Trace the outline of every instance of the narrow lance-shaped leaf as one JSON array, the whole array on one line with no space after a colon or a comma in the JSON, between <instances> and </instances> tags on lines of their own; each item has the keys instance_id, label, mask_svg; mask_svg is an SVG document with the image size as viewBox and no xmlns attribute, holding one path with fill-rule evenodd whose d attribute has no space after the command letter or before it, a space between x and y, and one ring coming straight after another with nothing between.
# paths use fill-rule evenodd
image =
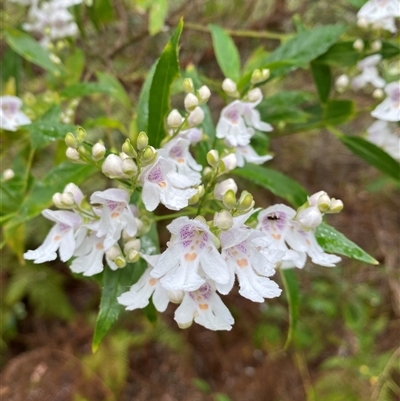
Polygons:
<instances>
[{"instance_id":1,"label":"narrow lance-shaped leaf","mask_svg":"<svg viewBox=\"0 0 400 401\"><path fill-rule=\"evenodd\" d=\"M147 264L142 258L137 262L126 266L113 272L107 265L103 274L103 283L101 300L92 344L93 353L97 350L100 343L106 334L111 328L118 318L124 307L117 302L117 297L128 290L131 285L138 281L146 268ZM158 235L156 225L154 222L148 233L141 237L141 252L148 254L153 254L159 252L158 243Z\"/></svg>"},{"instance_id":2,"label":"narrow lance-shaped leaf","mask_svg":"<svg viewBox=\"0 0 400 401\"><path fill-rule=\"evenodd\" d=\"M229 35L223 29L218 26L209 23L210 32L211 31L213 46L216 58L219 65L225 77L229 78L237 82L240 77L240 56L235 44Z\"/></svg>"},{"instance_id":3,"label":"narrow lance-shaped leaf","mask_svg":"<svg viewBox=\"0 0 400 401\"><path fill-rule=\"evenodd\" d=\"M149 140L149 144L158 148L165 134L164 124L164 120L169 109L169 101L172 82L179 76L178 45L179 40L183 27L183 22L182 18L177 28L176 28L157 63L150 90L149 101L148 134Z\"/></svg>"},{"instance_id":4,"label":"narrow lance-shaped leaf","mask_svg":"<svg viewBox=\"0 0 400 401\"><path fill-rule=\"evenodd\" d=\"M329 96L331 88L332 82L332 77L331 70L329 66L324 64L318 64L314 62L310 63L312 75L316 86L319 97L322 103L326 102Z\"/></svg>"}]
</instances>

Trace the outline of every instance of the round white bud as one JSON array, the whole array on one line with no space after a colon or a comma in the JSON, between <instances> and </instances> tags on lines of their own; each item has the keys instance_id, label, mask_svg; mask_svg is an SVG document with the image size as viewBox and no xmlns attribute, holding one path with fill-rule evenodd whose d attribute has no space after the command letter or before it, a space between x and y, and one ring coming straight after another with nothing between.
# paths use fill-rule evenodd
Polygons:
<instances>
[{"instance_id":1,"label":"round white bud","mask_svg":"<svg viewBox=\"0 0 400 401\"><path fill-rule=\"evenodd\" d=\"M380 88L376 88L373 92L372 96L374 97L372 98L378 99L382 99L384 96L384 91Z\"/></svg>"},{"instance_id":2,"label":"round white bud","mask_svg":"<svg viewBox=\"0 0 400 401\"><path fill-rule=\"evenodd\" d=\"M236 84L232 79L228 78L227 78L223 81L222 85L222 89L228 94L233 94L235 93L237 89L237 85Z\"/></svg>"},{"instance_id":3,"label":"round white bud","mask_svg":"<svg viewBox=\"0 0 400 401\"><path fill-rule=\"evenodd\" d=\"M382 48L382 44L381 40L377 40L379 39L375 40L371 43L371 50L374 52L379 52Z\"/></svg>"},{"instance_id":4,"label":"round white bud","mask_svg":"<svg viewBox=\"0 0 400 401\"><path fill-rule=\"evenodd\" d=\"M137 167L135 163L132 159L128 158L127 158L122 161L121 169L123 173L129 176L134 176L137 172Z\"/></svg>"},{"instance_id":5,"label":"round white bud","mask_svg":"<svg viewBox=\"0 0 400 401\"><path fill-rule=\"evenodd\" d=\"M353 48L357 51L361 52L364 48L364 43L362 39L360 38L359 38L355 40L353 44Z\"/></svg>"},{"instance_id":6,"label":"round white bud","mask_svg":"<svg viewBox=\"0 0 400 401\"><path fill-rule=\"evenodd\" d=\"M184 119L176 109L173 109L169 114L167 118L167 125L172 128L177 128L183 123Z\"/></svg>"},{"instance_id":7,"label":"round white bud","mask_svg":"<svg viewBox=\"0 0 400 401\"><path fill-rule=\"evenodd\" d=\"M170 301L171 302L175 304L180 304L182 301L184 295L184 291L180 290L175 290L173 291L167 291L167 295Z\"/></svg>"},{"instance_id":8,"label":"round white bud","mask_svg":"<svg viewBox=\"0 0 400 401\"><path fill-rule=\"evenodd\" d=\"M198 107L199 102L198 98L193 93L189 93L185 96L184 103L185 109L188 111L192 111L197 105Z\"/></svg>"},{"instance_id":9,"label":"round white bud","mask_svg":"<svg viewBox=\"0 0 400 401\"><path fill-rule=\"evenodd\" d=\"M341 200L332 198L330 204L329 212L332 213L337 213L341 211L343 209L344 205L342 201Z\"/></svg>"},{"instance_id":10,"label":"round white bud","mask_svg":"<svg viewBox=\"0 0 400 401\"><path fill-rule=\"evenodd\" d=\"M231 178L230 178L221 182L215 186L214 193L214 197L219 200L222 200L223 197L228 190L232 190L235 194L237 193L238 189L236 182Z\"/></svg>"},{"instance_id":11,"label":"round white bud","mask_svg":"<svg viewBox=\"0 0 400 401\"><path fill-rule=\"evenodd\" d=\"M106 251L106 257L112 261L115 261L118 257L122 256L122 253L120 247L117 245L115 245Z\"/></svg>"},{"instance_id":12,"label":"round white bud","mask_svg":"<svg viewBox=\"0 0 400 401\"><path fill-rule=\"evenodd\" d=\"M231 213L225 210L222 211L218 213L215 213L213 221L215 226L222 230L226 230L230 229L233 225L233 219Z\"/></svg>"},{"instance_id":13,"label":"round white bud","mask_svg":"<svg viewBox=\"0 0 400 401\"><path fill-rule=\"evenodd\" d=\"M250 90L247 95L248 100L253 103L259 101L263 96L262 92L260 88L255 88L251 90Z\"/></svg>"},{"instance_id":14,"label":"round white bud","mask_svg":"<svg viewBox=\"0 0 400 401\"><path fill-rule=\"evenodd\" d=\"M106 149L103 143L97 142L92 148L92 156L93 160L97 161L102 159L104 157Z\"/></svg>"},{"instance_id":15,"label":"round white bud","mask_svg":"<svg viewBox=\"0 0 400 401\"><path fill-rule=\"evenodd\" d=\"M362 29L367 29L369 25L368 20L362 17L361 17L357 19L357 26Z\"/></svg>"},{"instance_id":16,"label":"round white bud","mask_svg":"<svg viewBox=\"0 0 400 401\"><path fill-rule=\"evenodd\" d=\"M76 149L69 147L68 147L66 151L66 155L69 160L72 161L80 161L80 157L79 153Z\"/></svg>"},{"instance_id":17,"label":"round white bud","mask_svg":"<svg viewBox=\"0 0 400 401\"><path fill-rule=\"evenodd\" d=\"M201 107L198 106L194 108L194 110L189 114L188 121L190 126L194 126L198 125L202 123L204 119L204 112Z\"/></svg>"},{"instance_id":18,"label":"round white bud","mask_svg":"<svg viewBox=\"0 0 400 401\"><path fill-rule=\"evenodd\" d=\"M237 166L237 158L235 154L233 153L231 153L226 156L222 158L222 160L224 164L227 171L231 171L235 169Z\"/></svg>"},{"instance_id":19,"label":"round white bud","mask_svg":"<svg viewBox=\"0 0 400 401\"><path fill-rule=\"evenodd\" d=\"M59 208L63 208L62 200L61 197L61 193L58 192L54 194L52 198L52 201L55 206Z\"/></svg>"},{"instance_id":20,"label":"round white bud","mask_svg":"<svg viewBox=\"0 0 400 401\"><path fill-rule=\"evenodd\" d=\"M67 192L61 194L61 203L62 203L64 207L68 207L73 206L75 202L73 194L69 192Z\"/></svg>"},{"instance_id":21,"label":"round white bud","mask_svg":"<svg viewBox=\"0 0 400 401\"><path fill-rule=\"evenodd\" d=\"M209 99L211 95L211 92L207 85L203 85L202 88L201 86L197 92L197 95L201 103L206 103Z\"/></svg>"},{"instance_id":22,"label":"round white bud","mask_svg":"<svg viewBox=\"0 0 400 401\"><path fill-rule=\"evenodd\" d=\"M15 177L15 174L13 170L11 169L6 169L5 171L4 169L3 175L3 179L6 181L10 180Z\"/></svg>"},{"instance_id":23,"label":"round white bud","mask_svg":"<svg viewBox=\"0 0 400 401\"><path fill-rule=\"evenodd\" d=\"M350 83L350 80L348 76L349 75L343 74L337 78L335 82L335 86L336 90L340 93L344 92L345 89L347 89Z\"/></svg>"},{"instance_id":24,"label":"round white bud","mask_svg":"<svg viewBox=\"0 0 400 401\"><path fill-rule=\"evenodd\" d=\"M314 228L321 224L322 222L322 215L320 211L317 206L312 206L302 210L297 214L296 219L302 227L307 228Z\"/></svg>"},{"instance_id":25,"label":"round white bud","mask_svg":"<svg viewBox=\"0 0 400 401\"><path fill-rule=\"evenodd\" d=\"M110 178L126 178L126 176L122 170L122 159L118 156L114 154L109 154L105 160L102 165L102 170L103 174Z\"/></svg>"}]
</instances>

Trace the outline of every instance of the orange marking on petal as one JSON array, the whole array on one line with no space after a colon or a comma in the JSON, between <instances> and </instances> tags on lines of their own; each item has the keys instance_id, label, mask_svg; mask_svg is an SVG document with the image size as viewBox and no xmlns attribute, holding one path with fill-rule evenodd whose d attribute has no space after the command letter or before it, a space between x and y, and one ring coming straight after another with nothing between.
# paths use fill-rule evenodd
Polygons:
<instances>
[{"instance_id":1,"label":"orange marking on petal","mask_svg":"<svg viewBox=\"0 0 400 401\"><path fill-rule=\"evenodd\" d=\"M277 240L281 239L281 235L279 234L272 234L272 237Z\"/></svg>"},{"instance_id":2,"label":"orange marking on petal","mask_svg":"<svg viewBox=\"0 0 400 401\"><path fill-rule=\"evenodd\" d=\"M154 286L156 284L157 280L154 278L152 278L148 281L150 286Z\"/></svg>"},{"instance_id":3,"label":"orange marking on petal","mask_svg":"<svg viewBox=\"0 0 400 401\"><path fill-rule=\"evenodd\" d=\"M238 259L237 262L238 266L242 268L248 266L248 262L247 259L243 258L244 259Z\"/></svg>"},{"instance_id":4,"label":"orange marking on petal","mask_svg":"<svg viewBox=\"0 0 400 401\"><path fill-rule=\"evenodd\" d=\"M54 241L58 241L62 238L61 237L60 235L56 235L54 238Z\"/></svg>"},{"instance_id":5,"label":"orange marking on petal","mask_svg":"<svg viewBox=\"0 0 400 401\"><path fill-rule=\"evenodd\" d=\"M202 310L207 310L209 307L209 305L207 304L199 304L199 308Z\"/></svg>"},{"instance_id":6,"label":"orange marking on petal","mask_svg":"<svg viewBox=\"0 0 400 401\"><path fill-rule=\"evenodd\" d=\"M197 254L195 253L187 253L186 255L185 253L185 257L184 255L186 261L190 262L195 260L197 258Z\"/></svg>"},{"instance_id":7,"label":"orange marking on petal","mask_svg":"<svg viewBox=\"0 0 400 401\"><path fill-rule=\"evenodd\" d=\"M105 249L104 248L103 244L100 244L100 243L96 245L96 249L101 250Z\"/></svg>"},{"instance_id":8,"label":"orange marking on petal","mask_svg":"<svg viewBox=\"0 0 400 401\"><path fill-rule=\"evenodd\" d=\"M184 163L185 160L183 158L179 158L178 160L177 158L178 163Z\"/></svg>"},{"instance_id":9,"label":"orange marking on petal","mask_svg":"<svg viewBox=\"0 0 400 401\"><path fill-rule=\"evenodd\" d=\"M311 244L309 240L307 238L306 241L307 245L309 245L310 247Z\"/></svg>"},{"instance_id":10,"label":"orange marking on petal","mask_svg":"<svg viewBox=\"0 0 400 401\"><path fill-rule=\"evenodd\" d=\"M167 186L166 182L165 181L161 181L157 183L159 187L164 188Z\"/></svg>"},{"instance_id":11,"label":"orange marking on petal","mask_svg":"<svg viewBox=\"0 0 400 401\"><path fill-rule=\"evenodd\" d=\"M117 212L113 212L111 215L112 218L115 218L119 217L120 214Z\"/></svg>"}]
</instances>

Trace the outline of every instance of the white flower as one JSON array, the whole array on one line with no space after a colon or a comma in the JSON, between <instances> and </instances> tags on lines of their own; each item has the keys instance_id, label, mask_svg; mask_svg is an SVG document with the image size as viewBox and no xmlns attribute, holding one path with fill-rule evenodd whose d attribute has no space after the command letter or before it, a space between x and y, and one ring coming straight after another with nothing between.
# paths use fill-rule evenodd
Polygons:
<instances>
[{"instance_id":1,"label":"white flower","mask_svg":"<svg viewBox=\"0 0 400 401\"><path fill-rule=\"evenodd\" d=\"M243 116L247 125L256 129L260 131L267 132L274 130L271 125L262 121L261 122L260 113L255 108L262 100L263 97L260 88L256 88L251 91L252 95L250 99L255 101L242 102L244 108L243 112Z\"/></svg>"},{"instance_id":2,"label":"white flower","mask_svg":"<svg viewBox=\"0 0 400 401\"><path fill-rule=\"evenodd\" d=\"M197 193L196 189L192 188L193 182L190 178L176 172L175 163L169 157L165 150L160 149L156 160L150 165L144 168L140 176L140 180L143 186L142 195L142 199L145 206L148 211L154 211L160 202L168 208L172 210L180 210L188 205L188 200Z\"/></svg>"},{"instance_id":3,"label":"white flower","mask_svg":"<svg viewBox=\"0 0 400 401\"><path fill-rule=\"evenodd\" d=\"M180 137L189 140L190 144L194 144L199 142L202 138L202 131L199 129L195 127L189 129L188 130L180 131L177 137Z\"/></svg>"},{"instance_id":4,"label":"white flower","mask_svg":"<svg viewBox=\"0 0 400 401\"><path fill-rule=\"evenodd\" d=\"M197 323L211 330L231 330L234 320L231 314L211 285L206 282L197 290L185 293L184 297L180 306L176 309L174 318L181 328L187 328L192 324L193 320Z\"/></svg>"},{"instance_id":5,"label":"white flower","mask_svg":"<svg viewBox=\"0 0 400 401\"><path fill-rule=\"evenodd\" d=\"M120 156L113 154L111 154L107 156L102 165L102 170L103 174L110 178L128 178L128 175L124 173L122 169L123 165L123 160Z\"/></svg>"},{"instance_id":6,"label":"white flower","mask_svg":"<svg viewBox=\"0 0 400 401\"><path fill-rule=\"evenodd\" d=\"M359 89L365 87L369 83L377 88L383 88L385 85L385 80L379 76L379 73L377 68L377 64L382 60L382 56L379 54L374 54L376 55L369 56L358 62L357 67L361 72L361 74L352 79L352 85L353 89Z\"/></svg>"},{"instance_id":7,"label":"white flower","mask_svg":"<svg viewBox=\"0 0 400 401\"><path fill-rule=\"evenodd\" d=\"M81 224L82 220L80 216L72 212L66 211L56 211L45 209L42 213L43 216L52 221L56 222L56 225L51 229L42 245L35 250L29 250L24 254L24 258L28 260L34 260L34 263L40 263L55 260L57 256L56 251L59 250L60 258L63 262L69 260L72 256L76 246L76 242L74 232Z\"/></svg>"},{"instance_id":8,"label":"white flower","mask_svg":"<svg viewBox=\"0 0 400 401\"><path fill-rule=\"evenodd\" d=\"M84 239L80 246L75 250L74 254L75 258L70 266L71 271L75 273L83 273L84 276L92 276L103 271L104 266L103 263L103 257L106 256L107 263L112 270L117 270L118 266L113 261L107 257L106 250L107 250L104 245L105 236L98 237L96 232L94 231L84 238Z\"/></svg>"},{"instance_id":9,"label":"white flower","mask_svg":"<svg viewBox=\"0 0 400 401\"><path fill-rule=\"evenodd\" d=\"M400 6L398 0L369 0L363 5L357 14L357 18L379 27L389 30L391 32L396 32L396 29L394 21L394 17L400 17Z\"/></svg>"},{"instance_id":10,"label":"white flower","mask_svg":"<svg viewBox=\"0 0 400 401\"><path fill-rule=\"evenodd\" d=\"M268 248L273 249L277 249L285 252L282 261L282 267L290 267L294 265L299 268L303 268L306 260L306 254L309 255L314 263L324 266L333 266L342 259L335 255L326 254L316 241L313 230L304 231L295 219L296 214L295 210L285 205L279 204L267 208L258 215L258 219L259 223L257 227L267 235L272 241Z\"/></svg>"},{"instance_id":11,"label":"white flower","mask_svg":"<svg viewBox=\"0 0 400 401\"><path fill-rule=\"evenodd\" d=\"M197 185L201 183L201 174L199 173L202 169L201 165L197 163L189 151L190 141L181 137L176 137L170 141L165 145L163 147L168 153L170 160L174 161L176 168L178 173L187 176L192 181L191 185Z\"/></svg>"},{"instance_id":12,"label":"white flower","mask_svg":"<svg viewBox=\"0 0 400 401\"><path fill-rule=\"evenodd\" d=\"M242 168L245 164L245 162L256 164L262 164L272 159L274 157L270 155L267 155L261 156L256 153L252 146L248 145L246 146L238 146L235 148L235 152L237 160L237 166Z\"/></svg>"},{"instance_id":13,"label":"white flower","mask_svg":"<svg viewBox=\"0 0 400 401\"><path fill-rule=\"evenodd\" d=\"M5 130L12 131L17 131L18 127L23 125L30 124L31 120L20 110L22 103L21 99L15 96L0 96L0 128Z\"/></svg>"},{"instance_id":14,"label":"white flower","mask_svg":"<svg viewBox=\"0 0 400 401\"><path fill-rule=\"evenodd\" d=\"M161 278L161 284L168 290L175 291L173 290L193 291L197 289L206 282L204 275L217 283L217 289L220 284L226 284L229 280L228 266L217 249L214 242L218 240L211 232L206 224L196 219L191 220L187 217L179 217L166 227L172 234L171 240L168 244L167 250L162 253L151 275L156 278Z\"/></svg>"},{"instance_id":15,"label":"white flower","mask_svg":"<svg viewBox=\"0 0 400 401\"><path fill-rule=\"evenodd\" d=\"M279 296L281 291L276 283L267 277L275 274L274 265L260 249L267 247L270 242L261 231L252 229L244 224L247 219L254 211L252 210L244 215L234 218L234 223L231 229L221 233L219 237L222 249L222 255L227 263L230 275L230 279L228 283L220 286L219 291L224 294L229 293L233 286L236 274L240 285L239 293L243 296L255 302L263 302L265 298L271 298Z\"/></svg>"},{"instance_id":16,"label":"white flower","mask_svg":"<svg viewBox=\"0 0 400 401\"><path fill-rule=\"evenodd\" d=\"M233 190L236 195L238 188L236 182L231 178L229 178L217 184L214 189L214 197L219 200L222 200L223 197L228 190Z\"/></svg>"},{"instance_id":17,"label":"white flower","mask_svg":"<svg viewBox=\"0 0 400 401\"><path fill-rule=\"evenodd\" d=\"M386 121L394 121L392 122L400 121L400 82L398 81L387 84L384 90L387 95L386 99L375 108L371 113L372 116L378 119Z\"/></svg>"},{"instance_id":18,"label":"white flower","mask_svg":"<svg viewBox=\"0 0 400 401\"><path fill-rule=\"evenodd\" d=\"M310 206L305 209L301 210L297 213L296 220L302 227L306 229L318 227L322 222L322 214L318 207L316 206Z\"/></svg>"},{"instance_id":19,"label":"white flower","mask_svg":"<svg viewBox=\"0 0 400 401\"><path fill-rule=\"evenodd\" d=\"M129 206L129 194L126 190L110 188L104 191L97 191L93 193L90 199L91 203L103 205L102 206L100 214L100 219L97 231L97 236L100 237L106 236L104 243L104 247L107 249L114 245L119 239L123 230L132 237L136 235L137 229L136 221L131 208Z\"/></svg>"},{"instance_id":20,"label":"white flower","mask_svg":"<svg viewBox=\"0 0 400 401\"><path fill-rule=\"evenodd\" d=\"M84 196L82 192L79 187L75 184L74 183L71 183L67 184L63 191L63 194L71 194L75 203L79 206L82 202L84 198Z\"/></svg>"},{"instance_id":21,"label":"white flower","mask_svg":"<svg viewBox=\"0 0 400 401\"><path fill-rule=\"evenodd\" d=\"M126 310L132 310L145 307L149 304L149 300L151 296L154 305L157 311L164 312L166 309L170 300L167 292L156 278L151 277L150 273L160 256L161 255L146 255L142 254L141 256L148 262L148 267L138 281L138 282L131 286L130 290L120 295L117 299L120 304L126 306Z\"/></svg>"},{"instance_id":22,"label":"white flower","mask_svg":"<svg viewBox=\"0 0 400 401\"><path fill-rule=\"evenodd\" d=\"M377 120L367 129L368 135L366 139L373 143L387 152L391 156L395 159L400 161L400 134L398 129L395 124L392 124L386 121Z\"/></svg>"}]
</instances>

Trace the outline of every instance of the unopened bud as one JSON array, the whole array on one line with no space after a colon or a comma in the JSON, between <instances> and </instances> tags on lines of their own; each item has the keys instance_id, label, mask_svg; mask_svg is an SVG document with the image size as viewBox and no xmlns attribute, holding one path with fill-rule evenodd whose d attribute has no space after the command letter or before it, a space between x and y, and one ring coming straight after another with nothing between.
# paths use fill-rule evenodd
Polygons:
<instances>
[{"instance_id":1,"label":"unopened bud","mask_svg":"<svg viewBox=\"0 0 400 401\"><path fill-rule=\"evenodd\" d=\"M12 180L10 179L14 178L15 174L13 170L11 169L6 169L7 170L4 170L3 174L3 178L5 181Z\"/></svg>"},{"instance_id":2,"label":"unopened bud","mask_svg":"<svg viewBox=\"0 0 400 401\"><path fill-rule=\"evenodd\" d=\"M262 82L268 79L270 75L270 71L269 69L265 69L259 70L261 69L257 69L253 71L251 78L251 83L254 85Z\"/></svg>"},{"instance_id":3,"label":"unopened bud","mask_svg":"<svg viewBox=\"0 0 400 401\"><path fill-rule=\"evenodd\" d=\"M374 40L371 44L371 50L374 52L379 52L382 48L382 43L381 41L377 39L378 40Z\"/></svg>"},{"instance_id":4,"label":"unopened bud","mask_svg":"<svg viewBox=\"0 0 400 401\"><path fill-rule=\"evenodd\" d=\"M111 261L115 261L117 258L122 256L122 253L120 247L117 245L115 245L106 251L106 258L110 259Z\"/></svg>"},{"instance_id":5,"label":"unopened bud","mask_svg":"<svg viewBox=\"0 0 400 401\"><path fill-rule=\"evenodd\" d=\"M137 225L137 231L138 235L141 234L144 227L144 224L142 220L138 218L135 217L136 227Z\"/></svg>"},{"instance_id":6,"label":"unopened bud","mask_svg":"<svg viewBox=\"0 0 400 401\"><path fill-rule=\"evenodd\" d=\"M232 94L236 93L237 87L236 83L231 79L230 78L226 78L223 82L222 85L222 89L228 94Z\"/></svg>"},{"instance_id":7,"label":"unopened bud","mask_svg":"<svg viewBox=\"0 0 400 401\"><path fill-rule=\"evenodd\" d=\"M322 212L326 212L330 208L331 200L329 196L325 193L320 196L317 201L317 205L318 209Z\"/></svg>"},{"instance_id":8,"label":"unopened bud","mask_svg":"<svg viewBox=\"0 0 400 401\"><path fill-rule=\"evenodd\" d=\"M129 263L133 263L137 262L140 258L140 253L136 250L132 249L127 252L125 252L125 257L126 255L127 260Z\"/></svg>"},{"instance_id":9,"label":"unopened bud","mask_svg":"<svg viewBox=\"0 0 400 401\"><path fill-rule=\"evenodd\" d=\"M254 102L258 102L263 97L262 92L260 88L254 88L247 93L247 97L248 101L254 103Z\"/></svg>"},{"instance_id":10,"label":"unopened bud","mask_svg":"<svg viewBox=\"0 0 400 401\"><path fill-rule=\"evenodd\" d=\"M225 167L225 171L230 171L234 170L237 166L237 158L235 154L233 153L231 153L226 156L225 156L221 159Z\"/></svg>"},{"instance_id":11,"label":"unopened bud","mask_svg":"<svg viewBox=\"0 0 400 401\"><path fill-rule=\"evenodd\" d=\"M122 170L122 159L118 156L114 154L109 154L105 160L102 165L102 170L103 174L110 178L124 178L126 177Z\"/></svg>"},{"instance_id":12,"label":"unopened bud","mask_svg":"<svg viewBox=\"0 0 400 401\"><path fill-rule=\"evenodd\" d=\"M191 78L185 78L183 82L183 88L186 93L193 93L194 89L194 87L193 82Z\"/></svg>"},{"instance_id":13,"label":"unopened bud","mask_svg":"<svg viewBox=\"0 0 400 401\"><path fill-rule=\"evenodd\" d=\"M139 252L141 247L141 243L140 239L134 238L136 239L132 239L125 243L124 247L124 251L125 253L131 250L134 250Z\"/></svg>"},{"instance_id":14,"label":"unopened bud","mask_svg":"<svg viewBox=\"0 0 400 401\"><path fill-rule=\"evenodd\" d=\"M215 213L213 221L215 226L222 230L226 230L230 229L233 225L233 219L231 213L225 210L222 211L218 213Z\"/></svg>"},{"instance_id":15,"label":"unopened bud","mask_svg":"<svg viewBox=\"0 0 400 401\"><path fill-rule=\"evenodd\" d=\"M197 188L199 196L200 197L202 197L204 195L205 191L204 185L199 185Z\"/></svg>"},{"instance_id":16,"label":"unopened bud","mask_svg":"<svg viewBox=\"0 0 400 401\"><path fill-rule=\"evenodd\" d=\"M360 38L359 38L355 40L353 44L353 48L357 51L361 52L364 48L364 43L362 39Z\"/></svg>"},{"instance_id":17,"label":"unopened bud","mask_svg":"<svg viewBox=\"0 0 400 401\"><path fill-rule=\"evenodd\" d=\"M232 208L236 207L236 196L234 191L233 190L228 190L224 195L223 194L222 201L225 207L229 208L227 209L234 209Z\"/></svg>"},{"instance_id":18,"label":"unopened bud","mask_svg":"<svg viewBox=\"0 0 400 401\"><path fill-rule=\"evenodd\" d=\"M65 141L66 145L70 148L76 149L79 147L79 143L77 139L75 137L70 131L69 133L67 133L65 137Z\"/></svg>"},{"instance_id":19,"label":"unopened bud","mask_svg":"<svg viewBox=\"0 0 400 401\"><path fill-rule=\"evenodd\" d=\"M204 168L202 172L203 178L203 180L209 180L211 178L213 171L213 169L211 167L207 166L205 167Z\"/></svg>"},{"instance_id":20,"label":"unopened bud","mask_svg":"<svg viewBox=\"0 0 400 401\"><path fill-rule=\"evenodd\" d=\"M60 198L61 200L62 205L65 207L70 207L74 205L75 203L75 201L72 193L68 192L64 193L62 193Z\"/></svg>"},{"instance_id":21,"label":"unopened bud","mask_svg":"<svg viewBox=\"0 0 400 401\"><path fill-rule=\"evenodd\" d=\"M69 160L72 161L76 161L74 162L80 161L80 157L79 153L75 148L69 147L68 147L66 151L66 155Z\"/></svg>"},{"instance_id":22,"label":"unopened bud","mask_svg":"<svg viewBox=\"0 0 400 401\"><path fill-rule=\"evenodd\" d=\"M137 141L136 145L139 151L143 150L144 149L148 146L148 137L146 133L142 131L138 134Z\"/></svg>"},{"instance_id":23,"label":"unopened bud","mask_svg":"<svg viewBox=\"0 0 400 401\"><path fill-rule=\"evenodd\" d=\"M197 95L200 101L200 103L206 103L209 99L211 95L210 89L205 85L204 85L197 91Z\"/></svg>"},{"instance_id":24,"label":"unopened bud","mask_svg":"<svg viewBox=\"0 0 400 401\"><path fill-rule=\"evenodd\" d=\"M147 146L144 150L142 155L142 159L141 159L143 163L148 164L152 162L157 156L157 152L154 147L150 146Z\"/></svg>"},{"instance_id":25,"label":"unopened bud","mask_svg":"<svg viewBox=\"0 0 400 401\"><path fill-rule=\"evenodd\" d=\"M97 161L100 160L104 157L106 150L105 145L99 142L92 146L92 156L93 160Z\"/></svg>"},{"instance_id":26,"label":"unopened bud","mask_svg":"<svg viewBox=\"0 0 400 401\"><path fill-rule=\"evenodd\" d=\"M167 295L171 303L179 304L181 303L184 296L184 291L180 290L175 290L173 291L167 291Z\"/></svg>"},{"instance_id":27,"label":"unopened bud","mask_svg":"<svg viewBox=\"0 0 400 401\"><path fill-rule=\"evenodd\" d=\"M189 114L188 121L188 122L190 126L194 126L198 125L202 123L204 119L204 112L201 107L198 106L193 109L193 111Z\"/></svg>"},{"instance_id":28,"label":"unopened bud","mask_svg":"<svg viewBox=\"0 0 400 401\"><path fill-rule=\"evenodd\" d=\"M62 63L61 62L60 58L53 53L50 53L49 57L50 59L53 63L58 65Z\"/></svg>"},{"instance_id":29,"label":"unopened bud","mask_svg":"<svg viewBox=\"0 0 400 401\"><path fill-rule=\"evenodd\" d=\"M238 203L238 209L245 212L248 211L253 208L255 203L252 194L245 190L241 193Z\"/></svg>"},{"instance_id":30,"label":"unopened bud","mask_svg":"<svg viewBox=\"0 0 400 401\"><path fill-rule=\"evenodd\" d=\"M373 92L372 96L374 97L372 98L378 99L382 99L384 96L384 91L380 88L376 88Z\"/></svg>"},{"instance_id":31,"label":"unopened bud","mask_svg":"<svg viewBox=\"0 0 400 401\"><path fill-rule=\"evenodd\" d=\"M122 151L130 157L132 158L136 158L137 157L137 153L134 148L129 139L127 138L122 146Z\"/></svg>"},{"instance_id":32,"label":"unopened bud","mask_svg":"<svg viewBox=\"0 0 400 401\"><path fill-rule=\"evenodd\" d=\"M227 191L232 190L234 194L236 194L238 189L236 182L231 178L228 179L223 181L216 185L214 191L214 197L219 200L222 200L223 197Z\"/></svg>"},{"instance_id":33,"label":"unopened bud","mask_svg":"<svg viewBox=\"0 0 400 401\"><path fill-rule=\"evenodd\" d=\"M127 263L126 259L122 256L118 256L114 261L114 262L117 266L119 268L123 268L125 267Z\"/></svg>"},{"instance_id":34,"label":"unopened bud","mask_svg":"<svg viewBox=\"0 0 400 401\"><path fill-rule=\"evenodd\" d=\"M188 204L191 205L197 204L200 198L200 197L199 193L197 193L191 197L188 201Z\"/></svg>"},{"instance_id":35,"label":"unopened bud","mask_svg":"<svg viewBox=\"0 0 400 401\"><path fill-rule=\"evenodd\" d=\"M76 131L76 137L79 143L81 144L85 139L87 135L85 130L81 127L78 127Z\"/></svg>"},{"instance_id":36,"label":"unopened bud","mask_svg":"<svg viewBox=\"0 0 400 401\"><path fill-rule=\"evenodd\" d=\"M368 20L362 17L357 19L357 26L362 29L367 29L369 25Z\"/></svg>"},{"instance_id":37,"label":"unopened bud","mask_svg":"<svg viewBox=\"0 0 400 401\"><path fill-rule=\"evenodd\" d=\"M213 149L209 151L206 156L208 164L212 167L217 167L219 160L219 153L217 150Z\"/></svg>"},{"instance_id":38,"label":"unopened bud","mask_svg":"<svg viewBox=\"0 0 400 401\"><path fill-rule=\"evenodd\" d=\"M58 192L53 195L52 200L53 204L58 208L63 208L61 197L61 193Z\"/></svg>"},{"instance_id":39,"label":"unopened bud","mask_svg":"<svg viewBox=\"0 0 400 401\"><path fill-rule=\"evenodd\" d=\"M198 106L199 102L198 98L192 93L188 93L185 97L184 102L185 109L188 111L190 111L194 110L194 108Z\"/></svg>"},{"instance_id":40,"label":"unopened bud","mask_svg":"<svg viewBox=\"0 0 400 401\"><path fill-rule=\"evenodd\" d=\"M302 227L307 228L314 228L321 224L322 220L322 215L319 209L315 206L312 206L300 211L299 211L296 217L296 219Z\"/></svg>"},{"instance_id":41,"label":"unopened bud","mask_svg":"<svg viewBox=\"0 0 400 401\"><path fill-rule=\"evenodd\" d=\"M121 168L124 174L125 174L130 177L134 176L137 172L137 167L135 163L132 159L128 158L122 161L122 165Z\"/></svg>"},{"instance_id":42,"label":"unopened bud","mask_svg":"<svg viewBox=\"0 0 400 401\"><path fill-rule=\"evenodd\" d=\"M184 120L184 119L176 109L173 109L169 114L167 118L167 125L172 128L176 128L180 127Z\"/></svg>"},{"instance_id":43,"label":"unopened bud","mask_svg":"<svg viewBox=\"0 0 400 401\"><path fill-rule=\"evenodd\" d=\"M335 86L336 90L340 93L344 92L348 87L350 83L350 80L348 76L349 75L343 74L337 78L335 82Z\"/></svg>"},{"instance_id":44,"label":"unopened bud","mask_svg":"<svg viewBox=\"0 0 400 401\"><path fill-rule=\"evenodd\" d=\"M341 200L332 198L331 201L329 211L331 213L338 213L343 209L344 205L342 201Z\"/></svg>"}]
</instances>

